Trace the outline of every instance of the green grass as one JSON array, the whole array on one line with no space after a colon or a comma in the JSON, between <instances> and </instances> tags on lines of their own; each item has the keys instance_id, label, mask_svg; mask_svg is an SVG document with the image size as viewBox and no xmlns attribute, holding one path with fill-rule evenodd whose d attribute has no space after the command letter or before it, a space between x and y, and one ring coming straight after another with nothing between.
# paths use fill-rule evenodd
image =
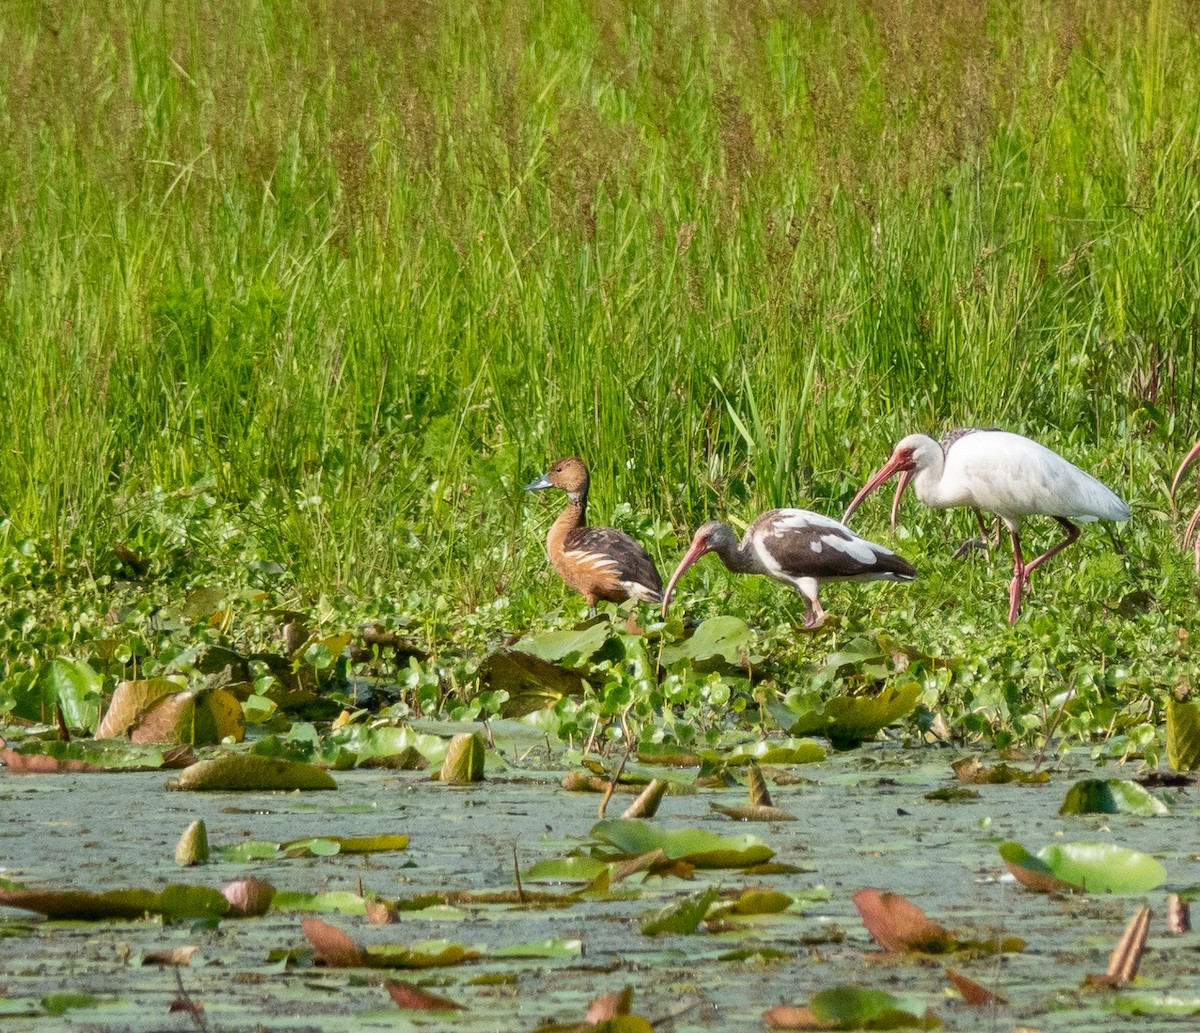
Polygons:
<instances>
[{"instance_id":1,"label":"green grass","mask_svg":"<svg viewBox=\"0 0 1200 1033\"><path fill-rule=\"evenodd\" d=\"M1122 562L1097 533L1040 579L1034 615L1014 633L1003 629L1005 569L949 563L944 537L955 519L910 505L903 551L922 566L922 581L906 590L833 589L838 610L934 648L986 628L1002 657L1022 656L1048 614L1104 663L1152 662L1156 686L1174 685L1178 627L1195 611L1186 559L1175 558L1165 484L1200 427L1193 415L1200 328L1200 46L1186 5L989 3L950 19L939 4L534 3L113 3L8 5L0 33L0 412L0 558L31 549L65 592L105 592L119 541L147 556L159 584L265 585L292 603L423 615L449 636L482 607L487 627L524 627L560 605L580 610L546 571L540 543L550 508L518 490L559 454L584 454L593 471L593 518L636 530L669 569L691 529L714 515L747 519L770 505L803 505L836 515L901 435L965 424L997 425L1032 435L1094 472L1135 505ZM1096 609L1138 588L1155 594L1151 617L1097 632ZM778 619L779 591L737 586L734 600ZM863 512L861 530L888 541L881 504Z\"/></svg>"}]
</instances>

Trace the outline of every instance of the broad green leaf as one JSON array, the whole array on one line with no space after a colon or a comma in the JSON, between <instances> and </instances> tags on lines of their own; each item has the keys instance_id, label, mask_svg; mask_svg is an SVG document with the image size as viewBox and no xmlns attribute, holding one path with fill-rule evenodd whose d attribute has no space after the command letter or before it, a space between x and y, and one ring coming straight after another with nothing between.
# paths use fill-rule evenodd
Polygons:
<instances>
[{"instance_id":1,"label":"broad green leaf","mask_svg":"<svg viewBox=\"0 0 1200 1033\"><path fill-rule=\"evenodd\" d=\"M552 663L561 663L568 667L579 667L604 645L609 636L610 626L606 621L599 621L579 630L561 630L524 638L514 644L513 649Z\"/></svg>"},{"instance_id":2,"label":"broad green leaf","mask_svg":"<svg viewBox=\"0 0 1200 1033\"><path fill-rule=\"evenodd\" d=\"M382 835L371 837L319 837L276 843L248 840L221 849L220 854L223 860L241 862L257 860L319 856L325 857L334 856L340 853L357 854L404 850L407 846L410 838L406 835Z\"/></svg>"},{"instance_id":3,"label":"broad green leaf","mask_svg":"<svg viewBox=\"0 0 1200 1033\"><path fill-rule=\"evenodd\" d=\"M822 1022L837 1023L836 1028L884 1030L911 1028L933 1029L940 1026L940 1020L925 1012L918 1000L910 996L898 996L876 990L853 986L837 986L820 991L810 999L808 1006L815 1018Z\"/></svg>"},{"instance_id":4,"label":"broad green leaf","mask_svg":"<svg viewBox=\"0 0 1200 1033\"><path fill-rule=\"evenodd\" d=\"M741 868L762 863L773 856L773 850L758 838L751 835L724 837L702 829L680 829L665 831L638 819L612 819L597 823L590 832L592 838L612 845L628 856L635 856L661 849L667 858L685 860L701 868Z\"/></svg>"},{"instance_id":5,"label":"broad green leaf","mask_svg":"<svg viewBox=\"0 0 1200 1033\"><path fill-rule=\"evenodd\" d=\"M1168 764L1173 771L1189 772L1200 768L1200 704L1194 701L1182 703L1168 695L1166 723L1166 741Z\"/></svg>"},{"instance_id":6,"label":"broad green leaf","mask_svg":"<svg viewBox=\"0 0 1200 1033\"><path fill-rule=\"evenodd\" d=\"M826 750L813 739L798 739L792 738L781 740L763 740L753 744L741 744L728 754L726 761L729 765L749 764L752 760L761 764L778 765L794 765L820 762L826 760Z\"/></svg>"},{"instance_id":7,"label":"broad green leaf","mask_svg":"<svg viewBox=\"0 0 1200 1033\"><path fill-rule=\"evenodd\" d=\"M793 899L789 894L774 890L761 889L746 889L729 907L727 913L740 916L748 916L780 913L785 911L793 904Z\"/></svg>"},{"instance_id":8,"label":"broad green leaf","mask_svg":"<svg viewBox=\"0 0 1200 1033\"><path fill-rule=\"evenodd\" d=\"M407 726L353 724L344 726L329 733L326 739L326 749L336 747L355 755L355 764L361 765L369 760L398 757L417 753L431 765L440 764L444 758L449 741L444 737L418 732ZM416 767L415 762L403 766Z\"/></svg>"},{"instance_id":9,"label":"broad green leaf","mask_svg":"<svg viewBox=\"0 0 1200 1033\"><path fill-rule=\"evenodd\" d=\"M560 859L549 859L537 862L521 874L524 880L539 882L569 882L590 883L603 872L608 869L607 863L593 857L574 856Z\"/></svg>"},{"instance_id":10,"label":"broad green leaf","mask_svg":"<svg viewBox=\"0 0 1200 1033\"><path fill-rule=\"evenodd\" d=\"M278 911L325 912L335 912L347 915L361 915L365 913L365 904L363 896L347 891L331 891L323 893L310 893L295 891L277 891L272 900L272 910Z\"/></svg>"},{"instance_id":11,"label":"broad green leaf","mask_svg":"<svg viewBox=\"0 0 1200 1033\"><path fill-rule=\"evenodd\" d=\"M719 658L734 666L743 666L750 656L756 638L744 620L733 616L724 615L710 618L702 622L691 637L676 645L668 646L662 650L662 664L669 666L683 660L698 662Z\"/></svg>"},{"instance_id":12,"label":"broad green leaf","mask_svg":"<svg viewBox=\"0 0 1200 1033\"><path fill-rule=\"evenodd\" d=\"M582 955L582 940L556 938L506 946L489 952L489 957L496 958L558 958L577 957Z\"/></svg>"},{"instance_id":13,"label":"broad green leaf","mask_svg":"<svg viewBox=\"0 0 1200 1033\"><path fill-rule=\"evenodd\" d=\"M644 935L656 935L662 933L689 935L695 932L708 913L709 909L717 898L718 890L713 886L698 894L692 894L672 904L642 922L641 930Z\"/></svg>"},{"instance_id":14,"label":"broad green leaf","mask_svg":"<svg viewBox=\"0 0 1200 1033\"><path fill-rule=\"evenodd\" d=\"M1200 995L1193 993L1181 993L1159 994L1148 992L1139 993L1122 993L1108 999L1104 1004L1107 1009L1122 1014L1137 1016L1162 1015L1176 1015L1187 1016L1200 1015Z\"/></svg>"},{"instance_id":15,"label":"broad green leaf","mask_svg":"<svg viewBox=\"0 0 1200 1033\"><path fill-rule=\"evenodd\" d=\"M97 728L103 678L85 662L58 657L50 661L43 670L40 679L42 697L49 706L57 706L67 727L73 730L91 730Z\"/></svg>"},{"instance_id":16,"label":"broad green leaf","mask_svg":"<svg viewBox=\"0 0 1200 1033\"><path fill-rule=\"evenodd\" d=\"M1142 893L1155 888L1165 881L1167 873L1161 864L1149 855L1112 844L1075 842L1050 844L1031 856L1017 843L1004 843L999 850L1011 869L1014 864L1040 878L1047 876L1080 890L1091 893ZM1052 888L1030 884L1014 869L1019 880L1035 889Z\"/></svg>"},{"instance_id":17,"label":"broad green leaf","mask_svg":"<svg viewBox=\"0 0 1200 1033\"><path fill-rule=\"evenodd\" d=\"M916 706L922 691L921 685L913 680L902 685L887 686L873 696L840 696L827 700L821 709L793 716L792 724L785 729L792 735L824 734L838 747L848 747L874 737L879 731L912 711Z\"/></svg>"},{"instance_id":18,"label":"broad green leaf","mask_svg":"<svg viewBox=\"0 0 1200 1033\"><path fill-rule=\"evenodd\" d=\"M211 760L202 761L185 769L176 780L168 783L169 788L203 791L317 790L336 789L336 783L326 771L309 764L248 754L228 754Z\"/></svg>"},{"instance_id":19,"label":"broad green leaf","mask_svg":"<svg viewBox=\"0 0 1200 1033\"><path fill-rule=\"evenodd\" d=\"M0 754L13 769L38 770L35 758L43 757L56 762L64 770L68 769L72 762L109 771L157 770L165 767L167 759L162 748L117 741L100 741L81 739L69 742L33 740L23 743L14 750L5 750ZM53 766L47 766L45 770L53 770ZM14 755L10 760L8 754Z\"/></svg>"},{"instance_id":20,"label":"broad green leaf","mask_svg":"<svg viewBox=\"0 0 1200 1033\"><path fill-rule=\"evenodd\" d=\"M1143 786L1130 780L1120 779L1090 779L1077 782L1068 790L1059 814L1104 814L1127 813L1143 816L1164 816L1170 813L1168 806Z\"/></svg>"},{"instance_id":21,"label":"broad green leaf","mask_svg":"<svg viewBox=\"0 0 1200 1033\"><path fill-rule=\"evenodd\" d=\"M97 893L75 890L0 890L0 905L16 907L44 914L50 918L91 920L117 918L140 918L147 914L158 914L169 920L206 917L218 918L228 911L228 901L219 891L201 886L170 884L160 892L141 889L121 889Z\"/></svg>"},{"instance_id":22,"label":"broad green leaf","mask_svg":"<svg viewBox=\"0 0 1200 1033\"><path fill-rule=\"evenodd\" d=\"M481 952L447 940L429 940L406 946L395 944L379 944L368 947L366 953L369 965L378 967L425 968L455 965L481 956Z\"/></svg>"},{"instance_id":23,"label":"broad green leaf","mask_svg":"<svg viewBox=\"0 0 1200 1033\"><path fill-rule=\"evenodd\" d=\"M91 994L67 992L63 992L49 995L41 999L40 1004L48 1015L57 1017L65 1014L68 1010L92 1008L101 1003L101 998Z\"/></svg>"}]
</instances>

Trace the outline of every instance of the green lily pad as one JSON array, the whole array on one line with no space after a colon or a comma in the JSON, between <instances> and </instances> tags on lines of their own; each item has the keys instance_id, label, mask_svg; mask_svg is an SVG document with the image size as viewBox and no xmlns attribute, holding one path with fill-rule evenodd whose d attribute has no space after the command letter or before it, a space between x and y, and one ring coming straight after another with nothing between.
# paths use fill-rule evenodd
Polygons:
<instances>
[{"instance_id":1,"label":"green lily pad","mask_svg":"<svg viewBox=\"0 0 1200 1033\"><path fill-rule=\"evenodd\" d=\"M582 955L582 940L556 938L506 946L489 952L489 956L495 958L561 958L578 957Z\"/></svg>"},{"instance_id":2,"label":"green lily pad","mask_svg":"<svg viewBox=\"0 0 1200 1033\"><path fill-rule=\"evenodd\" d=\"M826 760L826 750L814 740L790 738L782 740L765 740L752 744L742 744L735 748L726 758L726 763L730 765L744 765L754 761L761 764L776 765L795 765L820 762Z\"/></svg>"},{"instance_id":3,"label":"green lily pad","mask_svg":"<svg viewBox=\"0 0 1200 1033\"><path fill-rule=\"evenodd\" d=\"M325 739L323 756L341 751L354 755L354 765L391 766L413 769L422 766L422 759L426 765L437 765L443 762L448 745L447 738L427 733L420 733L408 726L349 724L330 732ZM397 760L394 765L380 764L386 760Z\"/></svg>"},{"instance_id":4,"label":"green lily pad","mask_svg":"<svg viewBox=\"0 0 1200 1033\"><path fill-rule=\"evenodd\" d=\"M1166 726L1166 743L1168 763L1172 770L1186 772L1200 769L1200 704L1193 702L1182 703L1169 696L1167 705Z\"/></svg>"},{"instance_id":5,"label":"green lily pad","mask_svg":"<svg viewBox=\"0 0 1200 1033\"><path fill-rule=\"evenodd\" d=\"M665 933L688 935L696 932L718 895L718 889L713 886L698 894L692 894L680 901L675 902L642 922L641 927L642 934L650 936Z\"/></svg>"},{"instance_id":6,"label":"green lily pad","mask_svg":"<svg viewBox=\"0 0 1200 1033\"><path fill-rule=\"evenodd\" d=\"M182 771L178 779L167 782L168 788L199 791L318 790L337 789L336 783L326 771L310 764L248 754L229 754L217 758L196 763Z\"/></svg>"},{"instance_id":7,"label":"green lily pad","mask_svg":"<svg viewBox=\"0 0 1200 1033\"><path fill-rule=\"evenodd\" d=\"M616 848L624 856L637 856L661 849L667 858L686 861L700 868L742 868L762 863L773 857L774 851L757 837L748 834L727 838L702 829L680 829L665 831L638 819L612 819L596 823L590 833L592 838Z\"/></svg>"},{"instance_id":8,"label":"green lily pad","mask_svg":"<svg viewBox=\"0 0 1200 1033\"><path fill-rule=\"evenodd\" d=\"M608 864L596 858L583 856L574 856L565 858L543 860L536 863L521 874L523 879L536 882L554 882L590 883L608 868Z\"/></svg>"},{"instance_id":9,"label":"green lily pad","mask_svg":"<svg viewBox=\"0 0 1200 1033\"><path fill-rule=\"evenodd\" d=\"M161 748L118 741L100 741L81 739L68 742L33 740L22 743L19 747L0 750L0 758L11 770L32 771L122 771L155 770L168 766L172 756L181 751L175 750L165 753Z\"/></svg>"},{"instance_id":10,"label":"green lily pad","mask_svg":"<svg viewBox=\"0 0 1200 1033\"><path fill-rule=\"evenodd\" d=\"M272 899L272 910L288 912L328 912L349 915L361 915L365 913L365 902L363 897L350 891L330 891L322 893L313 893L294 891L277 891Z\"/></svg>"},{"instance_id":11,"label":"green lily pad","mask_svg":"<svg viewBox=\"0 0 1200 1033\"><path fill-rule=\"evenodd\" d=\"M1200 995L1192 994L1159 994L1148 992L1139 993L1122 993L1109 999L1105 1004L1106 1009L1119 1013L1138 1016L1153 1015L1200 1015Z\"/></svg>"},{"instance_id":12,"label":"green lily pad","mask_svg":"<svg viewBox=\"0 0 1200 1033\"><path fill-rule=\"evenodd\" d=\"M819 1022L836 1024L835 1028L846 1030L862 1029L885 1030L908 1028L932 1029L941 1026L940 1020L924 1011L916 997L895 995L881 991L855 986L834 986L818 992L810 1000L808 1006L813 1015Z\"/></svg>"},{"instance_id":13,"label":"green lily pad","mask_svg":"<svg viewBox=\"0 0 1200 1033\"><path fill-rule=\"evenodd\" d=\"M1169 807L1160 799L1136 782L1120 779L1090 779L1080 781L1071 786L1060 808L1060 814L1106 814L1127 813L1143 816L1164 816L1170 813Z\"/></svg>"},{"instance_id":14,"label":"green lily pad","mask_svg":"<svg viewBox=\"0 0 1200 1033\"><path fill-rule=\"evenodd\" d=\"M1064 886L1092 893L1142 893L1155 888L1165 881L1167 872L1158 861L1149 855L1112 844L1074 842L1049 844L1033 856L1019 844L1010 842L999 847L1002 857L1017 879L1030 888L1043 891ZM1059 883L1058 887L1044 883L1047 878Z\"/></svg>"},{"instance_id":15,"label":"green lily pad","mask_svg":"<svg viewBox=\"0 0 1200 1033\"><path fill-rule=\"evenodd\" d=\"M192 918L219 918L228 911L229 901L217 890L201 886L171 884L159 892L142 889L119 889L98 893L75 890L58 890L0 889L0 905L20 908L43 914L52 919L100 920L113 918L136 919L149 914L161 915L168 920Z\"/></svg>"},{"instance_id":16,"label":"green lily pad","mask_svg":"<svg viewBox=\"0 0 1200 1033\"><path fill-rule=\"evenodd\" d=\"M733 666L745 666L750 657L755 636L745 621L733 616L724 615L710 618L702 622L691 637L678 644L666 647L662 651L662 661L664 665L670 666L680 661L702 662L714 659L721 659Z\"/></svg>"},{"instance_id":17,"label":"green lily pad","mask_svg":"<svg viewBox=\"0 0 1200 1033\"><path fill-rule=\"evenodd\" d=\"M361 854L404 850L410 841L407 835L398 834L367 837L317 837L277 843L249 840L221 849L219 854L224 861L247 862L257 860L322 856L327 857L342 854Z\"/></svg>"},{"instance_id":18,"label":"green lily pad","mask_svg":"<svg viewBox=\"0 0 1200 1033\"><path fill-rule=\"evenodd\" d=\"M776 717L792 721L784 727L790 735L825 734L838 748L846 748L874 737L880 730L914 710L923 690L918 682L911 681L901 685L887 686L874 695L850 696L838 696L826 701L822 707L799 715L782 706L772 708Z\"/></svg>"},{"instance_id":19,"label":"green lily pad","mask_svg":"<svg viewBox=\"0 0 1200 1033\"><path fill-rule=\"evenodd\" d=\"M610 625L605 621L599 621L580 629L554 631L520 640L513 646L514 650L563 667L580 667L604 646L609 637Z\"/></svg>"}]
</instances>

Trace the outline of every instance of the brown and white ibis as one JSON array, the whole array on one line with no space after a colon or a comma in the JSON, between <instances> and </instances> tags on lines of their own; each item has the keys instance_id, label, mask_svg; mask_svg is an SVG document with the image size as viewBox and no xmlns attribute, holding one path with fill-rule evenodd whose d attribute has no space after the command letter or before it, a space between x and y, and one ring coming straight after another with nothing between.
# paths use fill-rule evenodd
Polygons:
<instances>
[{"instance_id":1,"label":"brown and white ibis","mask_svg":"<svg viewBox=\"0 0 1200 1033\"><path fill-rule=\"evenodd\" d=\"M714 552L731 572L765 575L797 589L806 601L805 628L818 628L827 616L818 599L820 584L830 581L913 580L916 571L908 562L890 550L863 539L836 520L804 509L785 508L766 511L751 523L740 543L730 525L719 521L707 522L697 531L688 550L669 581L663 599L662 610L665 617L673 591L682 574L705 553Z\"/></svg>"},{"instance_id":2,"label":"brown and white ibis","mask_svg":"<svg viewBox=\"0 0 1200 1033\"><path fill-rule=\"evenodd\" d=\"M553 565L566 583L585 597L590 615L595 616L597 600L620 602L630 599L658 602L662 599L662 580L652 560L645 550L627 534L614 528L586 526L586 516L589 476L585 463L577 457L559 459L541 479L524 486L529 491L558 488L567 492L568 504L551 526L546 539L547 553Z\"/></svg>"},{"instance_id":3,"label":"brown and white ibis","mask_svg":"<svg viewBox=\"0 0 1200 1033\"><path fill-rule=\"evenodd\" d=\"M1193 543L1196 570L1200 570L1200 509L1199 500L1184 531L1183 544L1186 548L1189 543ZM1200 455L1200 442L1197 442L1184 458L1175 475L1171 488L1171 498L1174 499L1183 476Z\"/></svg>"},{"instance_id":4,"label":"brown and white ibis","mask_svg":"<svg viewBox=\"0 0 1200 1033\"><path fill-rule=\"evenodd\" d=\"M1014 573L1010 588L1009 623L1015 623L1024 589L1035 569L1079 538L1080 529L1074 521L1091 522L1101 518L1117 521L1127 520L1131 514L1127 505L1105 485L1046 447L1023 436L1002 430L963 434L945 450L932 438L918 433L901 440L886 464L870 478L848 506L842 520L848 520L861 501L895 474L901 473L900 492L911 481L920 500L935 508L970 507L998 514L1008 529L1014 553ZM1027 563L1022 554L1019 535L1022 518L1034 515L1052 516L1066 531L1066 538Z\"/></svg>"}]
</instances>

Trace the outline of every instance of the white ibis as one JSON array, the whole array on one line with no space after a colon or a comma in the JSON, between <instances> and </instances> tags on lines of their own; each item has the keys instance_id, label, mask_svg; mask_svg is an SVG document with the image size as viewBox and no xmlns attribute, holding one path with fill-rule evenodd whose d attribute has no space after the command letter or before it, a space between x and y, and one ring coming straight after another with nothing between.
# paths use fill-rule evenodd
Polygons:
<instances>
[{"instance_id":1,"label":"white ibis","mask_svg":"<svg viewBox=\"0 0 1200 1033\"><path fill-rule=\"evenodd\" d=\"M980 531L980 538L976 540L970 539L963 542L954 554L955 558L962 557L976 547L990 553L992 533L985 523L981 511L977 508L971 507ZM957 427L947 431L938 441L944 453L948 453L951 447L962 438L971 434L996 431L1000 428ZM894 533L897 526L901 497L911 478L911 473L902 476L897 484L891 508L891 527ZM997 541L1001 533L997 527Z\"/></svg>"},{"instance_id":2,"label":"white ibis","mask_svg":"<svg viewBox=\"0 0 1200 1033\"><path fill-rule=\"evenodd\" d=\"M663 591L661 578L652 560L642 547L623 531L607 527L590 527L586 525L586 514L589 474L583 461L575 456L557 460L544 476L524 487L531 491L557 487L567 492L569 503L549 529L546 542L548 556L562 578L572 588L584 595L591 615L595 616L597 600L622 602L630 598L659 603Z\"/></svg>"},{"instance_id":3,"label":"white ibis","mask_svg":"<svg viewBox=\"0 0 1200 1033\"><path fill-rule=\"evenodd\" d=\"M805 628L818 628L827 616L817 597L822 582L843 580L864 581L877 580L912 581L916 570L904 559L884 547L865 540L834 519L802 509L775 509L764 513L751 523L740 543L730 525L717 521L706 523L696 533L689 548L671 578L663 597L662 610L664 618L675 586L684 572L705 553L714 552L733 573L763 574L797 589L806 601Z\"/></svg>"},{"instance_id":4,"label":"white ibis","mask_svg":"<svg viewBox=\"0 0 1200 1033\"><path fill-rule=\"evenodd\" d=\"M1198 502L1184 531L1183 544L1186 548L1194 539L1195 568L1200 571L1200 534L1197 533L1200 528L1200 502ZM1200 442L1197 442L1184 458L1175 475L1171 488L1171 498L1174 499L1180 483L1184 475L1193 462L1200 456Z\"/></svg>"},{"instance_id":5,"label":"white ibis","mask_svg":"<svg viewBox=\"0 0 1200 1033\"><path fill-rule=\"evenodd\" d=\"M918 433L905 438L896 447L889 461L869 479L851 502L843 518L847 521L860 502L897 472L901 473L900 492L912 480L918 498L935 509L968 506L997 514L1008 528L1014 553L1014 573L1010 588L1009 623L1015 623L1024 587L1035 569L1079 538L1080 528L1072 521L1091 522L1101 518L1120 521L1130 518L1129 507L1101 482L1043 446L1021 435L1000 431L963 434L945 451L936 440ZM1021 519L1033 515L1051 515L1066 531L1066 538L1027 563L1022 556L1019 535Z\"/></svg>"}]
</instances>

